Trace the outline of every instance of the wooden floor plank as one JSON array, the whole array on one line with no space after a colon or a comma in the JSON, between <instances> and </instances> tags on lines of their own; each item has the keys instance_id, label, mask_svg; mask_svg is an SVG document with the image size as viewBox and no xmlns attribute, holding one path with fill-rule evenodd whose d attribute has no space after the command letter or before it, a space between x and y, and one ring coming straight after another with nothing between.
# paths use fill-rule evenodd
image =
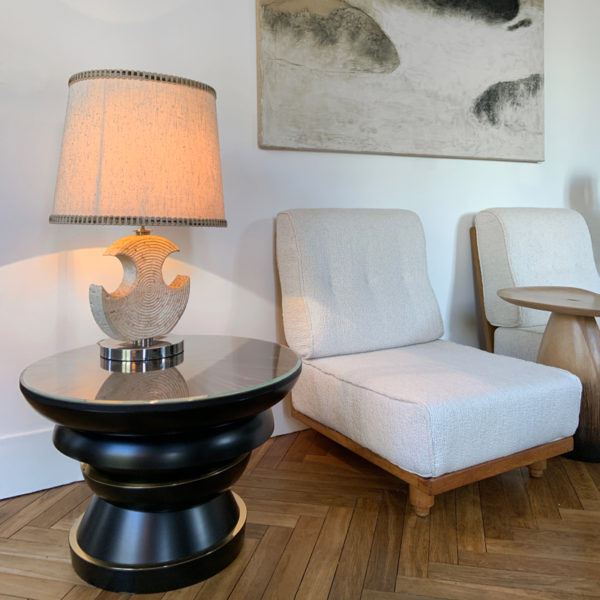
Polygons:
<instances>
[{"instance_id":1,"label":"wooden floor plank","mask_svg":"<svg viewBox=\"0 0 600 600\"><path fill-rule=\"evenodd\" d=\"M78 505L73 508L65 514L65 515L52 525L52 529L57 529L65 531L69 531L76 520L84 513L88 506L90 502L90 498L84 500Z\"/></svg>"},{"instance_id":2,"label":"wooden floor plank","mask_svg":"<svg viewBox=\"0 0 600 600\"><path fill-rule=\"evenodd\" d=\"M259 600L270 581L278 561L285 549L291 534L289 528L275 527L270 527L259 543L247 567L232 591L229 600Z\"/></svg>"},{"instance_id":3,"label":"wooden floor plank","mask_svg":"<svg viewBox=\"0 0 600 600\"><path fill-rule=\"evenodd\" d=\"M486 538L503 539L511 539L512 535L510 523L510 515L505 509L508 503L505 493L503 482L499 477L492 477L479 482L479 488L483 522Z\"/></svg>"},{"instance_id":4,"label":"wooden floor plank","mask_svg":"<svg viewBox=\"0 0 600 600\"><path fill-rule=\"evenodd\" d=\"M299 432L285 454L285 461L303 461L307 453L312 446L312 443L315 437L319 435L313 429L306 429Z\"/></svg>"},{"instance_id":5,"label":"wooden floor plank","mask_svg":"<svg viewBox=\"0 0 600 600\"><path fill-rule=\"evenodd\" d=\"M0 556L6 555L41 558L48 558L60 560L67 560L69 557L69 550L65 545L59 544L47 544L36 541L27 541L11 538L0 538Z\"/></svg>"},{"instance_id":6,"label":"wooden floor plank","mask_svg":"<svg viewBox=\"0 0 600 600\"><path fill-rule=\"evenodd\" d=\"M559 594L541 592L524 589L514 589L489 585L457 582L405 577L399 577L397 583L397 591L411 594L428 596L448 600L574 600L572 597L569 599Z\"/></svg>"},{"instance_id":7,"label":"wooden floor plank","mask_svg":"<svg viewBox=\"0 0 600 600\"><path fill-rule=\"evenodd\" d=\"M526 483L529 478L528 470L525 468L521 469L514 469L499 476L504 488L505 496L507 502L504 508L509 515L509 522L512 527L532 528L536 528L536 520L533 513L526 487Z\"/></svg>"},{"instance_id":8,"label":"wooden floor plank","mask_svg":"<svg viewBox=\"0 0 600 600\"><path fill-rule=\"evenodd\" d=\"M589 472L585 463L572 460L564 460L563 465L579 499L584 509L595 510L600 510L600 492Z\"/></svg>"},{"instance_id":9,"label":"wooden floor plank","mask_svg":"<svg viewBox=\"0 0 600 600\"><path fill-rule=\"evenodd\" d=\"M553 546L528 542L519 542L511 540L498 540L488 539L486 542L488 552L506 553L545 558L558 558L567 561L580 561L600 563L600 550L587 548L575 548L568 545L567 543Z\"/></svg>"},{"instance_id":10,"label":"wooden floor plank","mask_svg":"<svg viewBox=\"0 0 600 600\"><path fill-rule=\"evenodd\" d=\"M195 600L227 600L235 586L246 569L258 545L259 541L255 539L250 539L246 538L242 549L240 553L232 563L224 570L196 586L197 590L193 598ZM166 598L163 600L172 600Z\"/></svg>"},{"instance_id":11,"label":"wooden floor plank","mask_svg":"<svg viewBox=\"0 0 600 600\"><path fill-rule=\"evenodd\" d=\"M365 580L365 588L382 591L394 591L395 587L405 514L406 502L406 495L398 492L386 491L384 495L380 508Z\"/></svg>"},{"instance_id":12,"label":"wooden floor plank","mask_svg":"<svg viewBox=\"0 0 600 600\"><path fill-rule=\"evenodd\" d=\"M562 532L565 536L569 536L572 533L600 533L600 524L595 527L586 520L564 519L559 520L541 519L537 520L539 530L546 531L557 531Z\"/></svg>"},{"instance_id":13,"label":"wooden floor plank","mask_svg":"<svg viewBox=\"0 0 600 600\"><path fill-rule=\"evenodd\" d=\"M274 526L285 527L293 529L296 525L299 519L298 515L280 513L264 511L253 511L249 510L247 514L247 522L249 523L260 524L270 526Z\"/></svg>"},{"instance_id":14,"label":"wooden floor plank","mask_svg":"<svg viewBox=\"0 0 600 600\"><path fill-rule=\"evenodd\" d=\"M283 458L285 454L296 438L298 434L294 432L294 434L279 436L269 440L270 444L259 461L257 461L255 466L259 466L263 468L276 468Z\"/></svg>"},{"instance_id":15,"label":"wooden floor plank","mask_svg":"<svg viewBox=\"0 0 600 600\"><path fill-rule=\"evenodd\" d=\"M545 558L523 555L502 554L490 552L479 552L461 551L459 555L459 561L461 565L497 569L502 569L512 572L516 575L523 571L551 575L592 579L600 582L600 569L597 563L581 561L570 561L559 558Z\"/></svg>"},{"instance_id":16,"label":"wooden floor plank","mask_svg":"<svg viewBox=\"0 0 600 600\"><path fill-rule=\"evenodd\" d=\"M559 510L554 500L546 477L534 478L529 477L526 483L526 487L533 514L535 518L554 519L560 518Z\"/></svg>"},{"instance_id":17,"label":"wooden floor plank","mask_svg":"<svg viewBox=\"0 0 600 600\"><path fill-rule=\"evenodd\" d=\"M11 536L10 540L18 540L47 545L66 546L68 543L68 532L63 530L48 529L39 527L25 526L16 533Z\"/></svg>"},{"instance_id":18,"label":"wooden floor plank","mask_svg":"<svg viewBox=\"0 0 600 600\"><path fill-rule=\"evenodd\" d=\"M563 465L563 461L569 460L562 458L548 461L547 468L544 474L549 486L553 498L556 505L563 508L581 509L583 508L575 490L569 478Z\"/></svg>"},{"instance_id":19,"label":"wooden floor plank","mask_svg":"<svg viewBox=\"0 0 600 600\"><path fill-rule=\"evenodd\" d=\"M317 458L324 459L330 457L324 457L311 455L306 457L303 462L293 462L284 460L280 462L278 468L281 472L298 473L303 473L309 475L314 479L321 477L329 478L347 483L354 483L361 486L365 485L369 487L382 487L388 489L396 489L405 487L406 484L381 469L376 468L376 470L353 471L341 470L338 463L321 460L312 460Z\"/></svg>"},{"instance_id":20,"label":"wooden floor plank","mask_svg":"<svg viewBox=\"0 0 600 600\"><path fill-rule=\"evenodd\" d=\"M322 518L307 516L301 516L286 548L278 563L276 568L263 596L263 600L293 600L299 587L317 539L324 522Z\"/></svg>"},{"instance_id":21,"label":"wooden floor plank","mask_svg":"<svg viewBox=\"0 0 600 600\"><path fill-rule=\"evenodd\" d=\"M367 476L372 475L379 476L379 473L375 471L374 465L368 465L367 467L361 462L355 461L349 462L344 455L338 456L334 453L330 453L325 456L321 455L307 455L302 464L313 464L327 467L338 470L338 472L344 472L350 474L360 474L364 473Z\"/></svg>"},{"instance_id":22,"label":"wooden floor plank","mask_svg":"<svg viewBox=\"0 0 600 600\"><path fill-rule=\"evenodd\" d=\"M596 526L600 525L600 511L583 510L565 509L560 508L560 512L561 518L566 521L574 521L587 523L591 526Z\"/></svg>"},{"instance_id":23,"label":"wooden floor plank","mask_svg":"<svg viewBox=\"0 0 600 600\"><path fill-rule=\"evenodd\" d=\"M134 596L131 594L122 594L115 592L103 590L96 599L99 600L129 600Z\"/></svg>"},{"instance_id":24,"label":"wooden floor plank","mask_svg":"<svg viewBox=\"0 0 600 600\"><path fill-rule=\"evenodd\" d=\"M46 490L40 491L29 494L6 499L2 501L2 505L0 505L0 525L30 504L42 496Z\"/></svg>"},{"instance_id":25,"label":"wooden floor plank","mask_svg":"<svg viewBox=\"0 0 600 600\"><path fill-rule=\"evenodd\" d=\"M594 482L598 490L600 490L600 463L585 463L587 469L590 476Z\"/></svg>"},{"instance_id":26,"label":"wooden floor plank","mask_svg":"<svg viewBox=\"0 0 600 600\"><path fill-rule=\"evenodd\" d=\"M485 534L482 515L478 484L471 484L456 490L457 535L457 544L459 552L463 550L467 550L479 552L485 552Z\"/></svg>"},{"instance_id":27,"label":"wooden floor plank","mask_svg":"<svg viewBox=\"0 0 600 600\"><path fill-rule=\"evenodd\" d=\"M7 519L0 525L0 537L9 537L15 533L24 526L29 524L32 520L50 508L71 492L69 486L63 486L48 490Z\"/></svg>"},{"instance_id":28,"label":"wooden floor plank","mask_svg":"<svg viewBox=\"0 0 600 600\"><path fill-rule=\"evenodd\" d=\"M232 488L243 498L251 498L263 500L272 500L282 502L287 502L313 504L327 506L336 506L353 507L355 503L356 499L349 495L334 494L327 491L303 491L283 489L274 489L271 487L263 486L261 481L254 479L248 479L246 485L237 484Z\"/></svg>"},{"instance_id":29,"label":"wooden floor plank","mask_svg":"<svg viewBox=\"0 0 600 600\"><path fill-rule=\"evenodd\" d=\"M164 593L162 600L195 600L198 596L205 584L205 580L195 584L187 587L169 591Z\"/></svg>"},{"instance_id":30,"label":"wooden floor plank","mask_svg":"<svg viewBox=\"0 0 600 600\"><path fill-rule=\"evenodd\" d=\"M296 600L314 600L318 598L327 598L347 534L353 510L347 507L334 506L330 510L325 520L308 565L296 596Z\"/></svg>"},{"instance_id":31,"label":"wooden floor plank","mask_svg":"<svg viewBox=\"0 0 600 600\"><path fill-rule=\"evenodd\" d=\"M271 512L280 514L291 515L298 517L303 516L314 516L324 518L328 511L328 506L321 504L299 503L285 502L269 500L264 500L252 498L245 498L245 503L249 511Z\"/></svg>"},{"instance_id":32,"label":"wooden floor plank","mask_svg":"<svg viewBox=\"0 0 600 600\"><path fill-rule=\"evenodd\" d=\"M515 528L513 539L518 542L526 542L549 546L556 545L570 547L600 550L600 527L596 530L590 529L586 532L570 530L567 534L561 530L541 530L521 529Z\"/></svg>"},{"instance_id":33,"label":"wooden floor plank","mask_svg":"<svg viewBox=\"0 0 600 600\"><path fill-rule=\"evenodd\" d=\"M0 588L3 594L34 600L56 600L61 599L73 588L73 584L54 580L8 573L0 573Z\"/></svg>"},{"instance_id":34,"label":"wooden floor plank","mask_svg":"<svg viewBox=\"0 0 600 600\"><path fill-rule=\"evenodd\" d=\"M85 501L91 499L92 493L88 486L84 482L80 482L73 485L71 489L48 509L30 521L29 525L42 528L45 527L51 527L71 511Z\"/></svg>"},{"instance_id":35,"label":"wooden floor plank","mask_svg":"<svg viewBox=\"0 0 600 600\"><path fill-rule=\"evenodd\" d=\"M246 474L252 472L254 468L258 465L272 446L277 438L272 437L260 446L252 451L248 464L245 470Z\"/></svg>"},{"instance_id":36,"label":"wooden floor plank","mask_svg":"<svg viewBox=\"0 0 600 600\"><path fill-rule=\"evenodd\" d=\"M385 592L367 589L365 589L361 598L361 600L443 600L439 596L435 597L427 595L404 593L392 592Z\"/></svg>"},{"instance_id":37,"label":"wooden floor plank","mask_svg":"<svg viewBox=\"0 0 600 600\"><path fill-rule=\"evenodd\" d=\"M35 557L30 557L14 555L0 555L0 583L4 573L24 576L39 577L46 579L60 581L74 585L79 585L83 587L87 587L86 585L73 570L68 556L63 560Z\"/></svg>"},{"instance_id":38,"label":"wooden floor plank","mask_svg":"<svg viewBox=\"0 0 600 600\"><path fill-rule=\"evenodd\" d=\"M85 587L77 585L72 588L62 600L96 600L102 591L99 588Z\"/></svg>"},{"instance_id":39,"label":"wooden floor plank","mask_svg":"<svg viewBox=\"0 0 600 600\"><path fill-rule=\"evenodd\" d=\"M593 596L600 593L598 581L561 575L540 574L521 571L514 573L506 570L444 564L430 562L429 567L429 575L430 579L441 581L452 581L460 583L472 583L487 586L514 588L521 590L533 590L553 594L560 593L584 596Z\"/></svg>"},{"instance_id":40,"label":"wooden floor plank","mask_svg":"<svg viewBox=\"0 0 600 600\"><path fill-rule=\"evenodd\" d=\"M419 578L423 578L427 577L427 569L429 557L430 529L431 515L423 518L416 515L411 506L407 503L405 520L402 537L402 544L398 567L398 574L395 591L403 591L398 586L398 580L404 577Z\"/></svg>"},{"instance_id":41,"label":"wooden floor plank","mask_svg":"<svg viewBox=\"0 0 600 600\"><path fill-rule=\"evenodd\" d=\"M258 466L250 476L243 475L240 479L240 485L247 485L251 476L253 482L265 487L271 487L275 489L287 489L293 491L314 491L315 483L326 482L328 492L355 496L360 492L361 496L377 499L381 499L381 489L394 489L398 487L395 482L372 481L368 479L350 479L342 475L334 476L319 476L314 474L281 468L275 469L265 469Z\"/></svg>"},{"instance_id":42,"label":"wooden floor plank","mask_svg":"<svg viewBox=\"0 0 600 600\"><path fill-rule=\"evenodd\" d=\"M457 522L456 507L456 496L454 491L450 491L437 496L431 512L429 559L429 561L453 564L458 564Z\"/></svg>"},{"instance_id":43,"label":"wooden floor plank","mask_svg":"<svg viewBox=\"0 0 600 600\"><path fill-rule=\"evenodd\" d=\"M268 528L268 526L263 524L251 523L246 522L245 531L245 538L250 538L258 540L262 539Z\"/></svg>"},{"instance_id":44,"label":"wooden floor plank","mask_svg":"<svg viewBox=\"0 0 600 600\"><path fill-rule=\"evenodd\" d=\"M370 499L360 497L357 502L336 572L328 598L332 600L359 600L362 592L363 584L368 564L373 535L375 530L380 504Z\"/></svg>"}]
</instances>

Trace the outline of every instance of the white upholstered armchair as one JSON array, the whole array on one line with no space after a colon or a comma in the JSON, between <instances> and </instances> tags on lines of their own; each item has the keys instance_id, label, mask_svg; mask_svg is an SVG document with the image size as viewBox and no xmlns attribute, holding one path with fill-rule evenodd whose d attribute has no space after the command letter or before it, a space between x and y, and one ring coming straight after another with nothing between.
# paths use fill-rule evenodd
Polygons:
<instances>
[{"instance_id":1,"label":"white upholstered armchair","mask_svg":"<svg viewBox=\"0 0 600 600\"><path fill-rule=\"evenodd\" d=\"M570 450L578 419L581 388L578 378L564 371L490 353L439 339L444 334L441 316L427 273L424 233L417 214L402 210L310 209L285 211L277 216L277 261L281 285L284 326L288 344L304 358L303 372L292 394L293 414L305 423L409 483L411 501L418 515L426 516L437 494L519 466L531 465L530 473L540 477L547 458Z\"/></svg>"},{"instance_id":2,"label":"white upholstered armchair","mask_svg":"<svg viewBox=\"0 0 600 600\"><path fill-rule=\"evenodd\" d=\"M492 208L479 212L475 217L471 236L484 330L486 350L535 362L548 317L548 312L520 307L502 300L496 293L498 289L522 286L559 286L581 288L600 293L600 278L595 264L590 234L586 222L580 213L569 209L537 208Z\"/></svg>"}]
</instances>

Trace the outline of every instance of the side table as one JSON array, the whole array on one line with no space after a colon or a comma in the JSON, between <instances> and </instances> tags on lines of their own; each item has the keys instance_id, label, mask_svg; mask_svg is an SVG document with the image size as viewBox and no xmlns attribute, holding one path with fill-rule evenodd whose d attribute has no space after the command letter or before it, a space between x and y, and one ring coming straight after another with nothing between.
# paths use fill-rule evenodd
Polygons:
<instances>
[{"instance_id":1,"label":"side table","mask_svg":"<svg viewBox=\"0 0 600 600\"><path fill-rule=\"evenodd\" d=\"M600 294L578 288L549 286L521 287L500 289L497 293L503 299L516 305L536 309L551 311L538 353L537 362L567 370L578 376L582 383L582 397L579 426L574 436L574 450L568 455L575 459L592 462L600 462L600 332L595 317L600 315Z\"/></svg>"},{"instance_id":2,"label":"side table","mask_svg":"<svg viewBox=\"0 0 600 600\"><path fill-rule=\"evenodd\" d=\"M62 353L37 362L24 370L19 383L24 396L37 411L56 422L53 441L59 451L81 462L83 474L94 495L88 509L72 528L69 541L73 568L85 581L108 590L139 593L158 592L190 585L221 570L237 556L242 546L246 515L244 501L229 489L246 467L252 450L266 441L274 431L271 407L289 393L301 371L301 359L287 347L264 341L224 336L186 336L181 363L128 363L142 372L122 372L125 363L101 361L96 344Z\"/></svg>"}]
</instances>

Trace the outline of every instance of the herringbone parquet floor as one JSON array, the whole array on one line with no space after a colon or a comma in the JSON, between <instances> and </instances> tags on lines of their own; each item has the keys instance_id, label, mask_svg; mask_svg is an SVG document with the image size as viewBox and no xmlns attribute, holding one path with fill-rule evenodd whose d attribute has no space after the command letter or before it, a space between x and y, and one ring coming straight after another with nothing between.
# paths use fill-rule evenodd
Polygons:
<instances>
[{"instance_id":1,"label":"herringbone parquet floor","mask_svg":"<svg viewBox=\"0 0 600 600\"><path fill-rule=\"evenodd\" d=\"M235 489L245 499L249 512L245 544L241 555L228 568L207 581L172 592L134 596L98 590L82 582L71 570L67 546L68 529L89 500L89 493L82 482L0 502L0 600L88 600L157 599L166 600L284 599L309 600L416 600L439 599L468 600L568 600L600 598L600 464L586 464L561 458L551 460L544 479L531 479L523 468L439 496L429 518L417 518L407 507L407 486L310 430L272 439L254 453L248 469Z\"/></svg>"}]
</instances>

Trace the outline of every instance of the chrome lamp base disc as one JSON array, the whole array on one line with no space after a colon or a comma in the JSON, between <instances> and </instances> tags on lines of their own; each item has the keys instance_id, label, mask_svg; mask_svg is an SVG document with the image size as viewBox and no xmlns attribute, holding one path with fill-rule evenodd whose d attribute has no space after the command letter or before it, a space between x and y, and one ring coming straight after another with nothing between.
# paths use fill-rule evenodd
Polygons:
<instances>
[{"instance_id":1,"label":"chrome lamp base disc","mask_svg":"<svg viewBox=\"0 0 600 600\"><path fill-rule=\"evenodd\" d=\"M140 344L136 342L123 342L108 338L98 342L100 349L100 355L102 359L107 361L134 362L140 362L161 361L166 359L170 359L183 354L184 344L182 339L171 336L164 336L148 340L148 343Z\"/></svg>"}]
</instances>

